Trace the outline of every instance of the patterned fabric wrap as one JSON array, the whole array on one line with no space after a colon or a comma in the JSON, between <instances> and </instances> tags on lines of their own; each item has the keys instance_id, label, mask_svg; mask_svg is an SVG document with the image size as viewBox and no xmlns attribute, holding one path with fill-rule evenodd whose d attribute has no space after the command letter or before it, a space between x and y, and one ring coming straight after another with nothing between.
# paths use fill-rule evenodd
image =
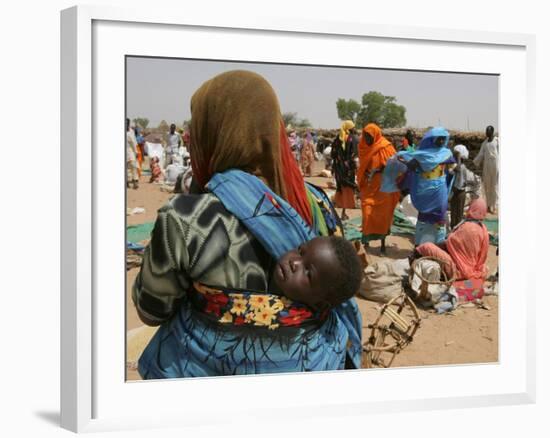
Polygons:
<instances>
[{"instance_id":1,"label":"patterned fabric wrap","mask_svg":"<svg viewBox=\"0 0 550 438\"><path fill-rule=\"evenodd\" d=\"M284 327L274 330L249 324L237 325L214 321L205 314L196 310L189 300L185 300L176 316L166 324L161 327L148 346L147 353L140 358L138 371L144 379L151 379L273 373L332 370L344 369L348 341L354 341L348 334L346 325L334 312L330 312L322 325L308 324ZM153 352L161 352L157 356Z\"/></svg>"},{"instance_id":2,"label":"patterned fabric wrap","mask_svg":"<svg viewBox=\"0 0 550 438\"><path fill-rule=\"evenodd\" d=\"M190 300L196 308L204 313L217 322L223 324L233 324L237 326L250 325L258 327L264 327L270 330L286 327L305 327L311 325L318 326L326 319L328 312L321 313L310 308L306 305L292 301L285 297L255 291L237 290L208 286L198 283L194 283L194 287L190 295Z\"/></svg>"}]
</instances>

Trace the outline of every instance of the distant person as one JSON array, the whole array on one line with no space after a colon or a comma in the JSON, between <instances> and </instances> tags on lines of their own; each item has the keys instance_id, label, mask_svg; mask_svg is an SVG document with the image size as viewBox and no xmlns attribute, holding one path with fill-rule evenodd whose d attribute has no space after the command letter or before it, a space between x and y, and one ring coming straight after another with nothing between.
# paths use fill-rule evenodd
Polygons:
<instances>
[{"instance_id":1,"label":"distant person","mask_svg":"<svg viewBox=\"0 0 550 438\"><path fill-rule=\"evenodd\" d=\"M163 174L163 172L161 168L160 161L159 157L155 155L151 157L150 162L150 166L151 176L149 182L152 183L159 183L160 179Z\"/></svg>"},{"instance_id":2,"label":"distant person","mask_svg":"<svg viewBox=\"0 0 550 438\"><path fill-rule=\"evenodd\" d=\"M167 137L166 151L166 160L165 165L166 167L173 162L175 156L179 154L179 149L182 144L182 140L180 134L176 132L176 124L171 124L169 133Z\"/></svg>"},{"instance_id":3,"label":"distant person","mask_svg":"<svg viewBox=\"0 0 550 438\"><path fill-rule=\"evenodd\" d=\"M298 147L298 139L295 131L291 131L288 135L288 139L292 153L296 162L299 162Z\"/></svg>"},{"instance_id":4,"label":"distant person","mask_svg":"<svg viewBox=\"0 0 550 438\"><path fill-rule=\"evenodd\" d=\"M357 175L357 181L360 192L362 215L362 242L367 250L370 240L381 240L381 255L386 253L385 240L386 236L390 234L390 230L393 220L394 210L399 200L399 192L393 192L389 193L381 192L382 174L388 160L397 153L394 147L382 134L380 127L373 123L369 123L363 128L361 140L359 144L359 169Z\"/></svg>"},{"instance_id":5,"label":"distant person","mask_svg":"<svg viewBox=\"0 0 550 438\"><path fill-rule=\"evenodd\" d=\"M188 127L185 127L184 130L182 137L183 145L188 149L189 149L190 139L190 132Z\"/></svg>"},{"instance_id":6,"label":"distant person","mask_svg":"<svg viewBox=\"0 0 550 438\"><path fill-rule=\"evenodd\" d=\"M144 146L145 142L144 137L140 128L136 126L134 129L136 139L137 147L137 160L138 168L137 166L138 173L138 177L141 177L142 171L142 165L144 157Z\"/></svg>"},{"instance_id":7,"label":"distant person","mask_svg":"<svg viewBox=\"0 0 550 438\"><path fill-rule=\"evenodd\" d=\"M465 166L464 160L469 159L469 152L465 145L460 144L453 147L453 154L457 164L453 170L454 178L450 196L450 203L451 221L450 225L451 229L458 225L463 219L467 188L470 187L475 188L478 183L475 174Z\"/></svg>"},{"instance_id":8,"label":"distant person","mask_svg":"<svg viewBox=\"0 0 550 438\"><path fill-rule=\"evenodd\" d=\"M415 150L416 149L416 145L413 131L409 129L408 129L405 135L406 140L407 138L408 146L408 151L410 152Z\"/></svg>"},{"instance_id":9,"label":"distant person","mask_svg":"<svg viewBox=\"0 0 550 438\"><path fill-rule=\"evenodd\" d=\"M303 147L301 155L301 165L304 176L311 177L312 175L312 167L315 160L315 146L314 146L311 134L308 132L304 137Z\"/></svg>"},{"instance_id":10,"label":"distant person","mask_svg":"<svg viewBox=\"0 0 550 438\"><path fill-rule=\"evenodd\" d=\"M316 131L312 131L312 141L317 152L323 152L318 150L318 135Z\"/></svg>"},{"instance_id":11,"label":"distant person","mask_svg":"<svg viewBox=\"0 0 550 438\"><path fill-rule=\"evenodd\" d=\"M138 189L139 185L138 167L137 156L137 142L134 131L130 124L130 119L126 118L126 155L127 177L127 187L132 186L133 189Z\"/></svg>"},{"instance_id":12,"label":"distant person","mask_svg":"<svg viewBox=\"0 0 550 438\"><path fill-rule=\"evenodd\" d=\"M356 168L358 167L359 149L360 137L358 136L355 128L354 128L350 130L350 134L352 143L353 158L356 162Z\"/></svg>"},{"instance_id":13,"label":"distant person","mask_svg":"<svg viewBox=\"0 0 550 438\"><path fill-rule=\"evenodd\" d=\"M489 214L490 213L496 213L498 202L498 180L499 176L498 151L498 139L494 134L494 127L490 125L486 129L486 138L482 144L479 152L475 158L474 163L478 168L482 166L482 181Z\"/></svg>"},{"instance_id":14,"label":"distant person","mask_svg":"<svg viewBox=\"0 0 550 438\"><path fill-rule=\"evenodd\" d=\"M339 134L334 140L331 146L331 153L333 174L336 180L336 186L335 203L336 207L342 208L341 220L346 220L349 218L344 210L355 208L355 198L354 191L357 186L355 180L356 164L354 158L353 135L352 135L355 125L350 119L342 123Z\"/></svg>"}]
</instances>

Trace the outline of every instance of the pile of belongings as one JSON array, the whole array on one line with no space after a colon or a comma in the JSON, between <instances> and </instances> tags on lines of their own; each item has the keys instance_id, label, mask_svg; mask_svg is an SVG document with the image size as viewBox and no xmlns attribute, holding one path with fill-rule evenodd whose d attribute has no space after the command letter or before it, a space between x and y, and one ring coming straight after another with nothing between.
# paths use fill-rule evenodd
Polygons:
<instances>
[{"instance_id":1,"label":"pile of belongings","mask_svg":"<svg viewBox=\"0 0 550 438\"><path fill-rule=\"evenodd\" d=\"M448 281L441 281L443 273L441 264L437 261L429 258L416 259L410 271L409 282L410 289L416 294L416 298L426 305L433 307L439 314L454 310L458 304L458 295L453 285Z\"/></svg>"},{"instance_id":2,"label":"pile of belongings","mask_svg":"<svg viewBox=\"0 0 550 438\"><path fill-rule=\"evenodd\" d=\"M135 267L140 267L142 263L143 254L145 247L140 244L129 242L127 242L126 259L126 270L129 270Z\"/></svg>"},{"instance_id":3,"label":"pile of belongings","mask_svg":"<svg viewBox=\"0 0 550 438\"><path fill-rule=\"evenodd\" d=\"M358 294L366 299L381 303L385 303L399 296L405 289L417 301L423 305L434 308L440 314L453 310L459 305L459 297L451 279L447 281L442 270L441 264L435 260L427 258L422 258L414 261L412 268L408 258L395 260L383 260L369 265L365 268L362 282Z\"/></svg>"}]
</instances>

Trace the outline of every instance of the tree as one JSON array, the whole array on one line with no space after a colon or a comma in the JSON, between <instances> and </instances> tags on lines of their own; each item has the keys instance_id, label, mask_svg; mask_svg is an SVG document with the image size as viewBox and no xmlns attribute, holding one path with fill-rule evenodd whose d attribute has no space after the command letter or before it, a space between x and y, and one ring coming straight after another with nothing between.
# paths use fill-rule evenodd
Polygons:
<instances>
[{"instance_id":1,"label":"tree","mask_svg":"<svg viewBox=\"0 0 550 438\"><path fill-rule=\"evenodd\" d=\"M400 127L406 125L406 108L401 105L397 105L395 96L386 96L379 92L371 91L362 95L361 105L352 99L347 100L339 98L336 103L338 113L338 117L342 120L354 120L355 124L362 127L369 123L375 123L383 128Z\"/></svg>"},{"instance_id":2,"label":"tree","mask_svg":"<svg viewBox=\"0 0 550 438\"><path fill-rule=\"evenodd\" d=\"M298 118L297 113L293 112L287 112L282 114L283 121L285 125L286 126L287 126L291 125L292 127L301 128L311 127L311 124L308 119L303 119Z\"/></svg>"},{"instance_id":3,"label":"tree","mask_svg":"<svg viewBox=\"0 0 550 438\"><path fill-rule=\"evenodd\" d=\"M138 117L133 119L134 124L141 127L141 128L146 129L149 123L149 119L147 118L142 117Z\"/></svg>"},{"instance_id":4,"label":"tree","mask_svg":"<svg viewBox=\"0 0 550 438\"><path fill-rule=\"evenodd\" d=\"M159 130L164 133L164 132L168 132L170 128L169 127L168 123L164 120L163 120L159 123L158 128Z\"/></svg>"},{"instance_id":5,"label":"tree","mask_svg":"<svg viewBox=\"0 0 550 438\"><path fill-rule=\"evenodd\" d=\"M309 120L304 118L298 120L295 126L299 128L308 128L312 126Z\"/></svg>"},{"instance_id":6,"label":"tree","mask_svg":"<svg viewBox=\"0 0 550 438\"><path fill-rule=\"evenodd\" d=\"M355 123L358 115L361 109L361 105L356 101L352 99L347 100L339 98L336 103L338 116L340 120L351 120Z\"/></svg>"}]
</instances>

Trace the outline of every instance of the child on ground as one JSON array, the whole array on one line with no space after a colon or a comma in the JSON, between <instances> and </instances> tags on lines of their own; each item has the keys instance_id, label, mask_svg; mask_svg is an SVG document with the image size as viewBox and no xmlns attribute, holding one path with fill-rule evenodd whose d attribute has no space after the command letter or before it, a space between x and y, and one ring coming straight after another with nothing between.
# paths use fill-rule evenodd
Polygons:
<instances>
[{"instance_id":1,"label":"child on ground","mask_svg":"<svg viewBox=\"0 0 550 438\"><path fill-rule=\"evenodd\" d=\"M151 172L150 183L156 183L160 182L160 179L163 173L161 168L160 165L160 161L158 157L157 156L153 156L150 160L150 168Z\"/></svg>"},{"instance_id":2,"label":"child on ground","mask_svg":"<svg viewBox=\"0 0 550 438\"><path fill-rule=\"evenodd\" d=\"M284 254L278 261L273 272L274 292L278 292L288 298L307 305L316 310L323 311L337 306L355 295L359 289L363 274L360 260L352 243L341 237L332 236L328 237L317 237Z\"/></svg>"}]
</instances>

